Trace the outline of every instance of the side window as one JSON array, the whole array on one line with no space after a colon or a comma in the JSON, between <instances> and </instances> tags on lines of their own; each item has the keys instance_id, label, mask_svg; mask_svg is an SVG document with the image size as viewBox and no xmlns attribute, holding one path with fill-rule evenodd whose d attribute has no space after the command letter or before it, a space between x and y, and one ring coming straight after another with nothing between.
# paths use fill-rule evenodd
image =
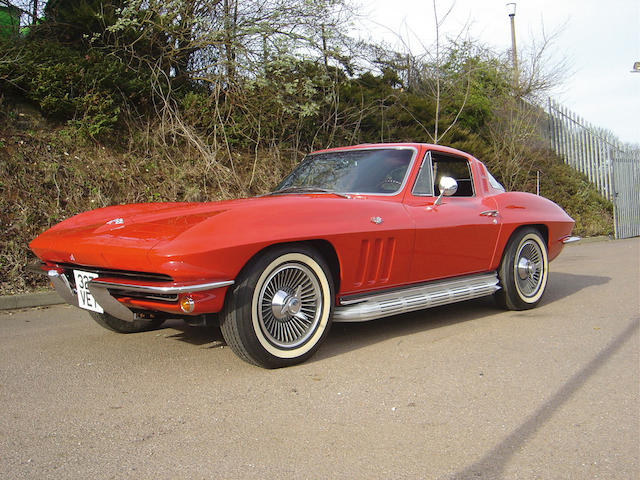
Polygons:
<instances>
[{"instance_id":1,"label":"side window","mask_svg":"<svg viewBox=\"0 0 640 480\"><path fill-rule=\"evenodd\" d=\"M498 182L488 170L487 169L487 174L489 183L491 186L493 188L500 191L505 192L505 189L503 185Z\"/></svg>"},{"instance_id":2,"label":"side window","mask_svg":"<svg viewBox=\"0 0 640 480\"><path fill-rule=\"evenodd\" d=\"M447 176L454 178L458 184L457 192L454 195L454 197L470 197L474 196L474 191L470 168L468 161L462 158L437 154L432 154L434 190L436 196L440 194L438 186L441 178Z\"/></svg>"},{"instance_id":3,"label":"side window","mask_svg":"<svg viewBox=\"0 0 640 480\"><path fill-rule=\"evenodd\" d=\"M416 196L433 196L434 192L433 187L432 166L431 159L431 152L427 152L422 163L417 177L412 190L412 194Z\"/></svg>"}]
</instances>

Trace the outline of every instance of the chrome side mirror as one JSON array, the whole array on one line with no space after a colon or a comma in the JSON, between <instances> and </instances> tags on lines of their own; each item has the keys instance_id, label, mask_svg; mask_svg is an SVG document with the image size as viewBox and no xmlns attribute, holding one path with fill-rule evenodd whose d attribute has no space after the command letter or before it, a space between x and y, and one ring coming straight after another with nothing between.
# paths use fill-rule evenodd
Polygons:
<instances>
[{"instance_id":1,"label":"chrome side mirror","mask_svg":"<svg viewBox=\"0 0 640 480\"><path fill-rule=\"evenodd\" d=\"M455 179L447 176L443 176L440 180L439 185L440 194L434 203L435 206L440 205L442 201L442 196L451 196L455 194L457 190L458 185Z\"/></svg>"}]
</instances>

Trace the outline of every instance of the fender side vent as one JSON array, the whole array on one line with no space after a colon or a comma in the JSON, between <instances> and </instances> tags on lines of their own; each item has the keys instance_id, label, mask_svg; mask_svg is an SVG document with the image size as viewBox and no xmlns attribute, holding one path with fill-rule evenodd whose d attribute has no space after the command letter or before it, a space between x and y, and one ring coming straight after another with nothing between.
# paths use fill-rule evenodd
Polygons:
<instances>
[{"instance_id":1,"label":"fender side vent","mask_svg":"<svg viewBox=\"0 0 640 480\"><path fill-rule=\"evenodd\" d=\"M356 272L354 286L357 287L365 286L369 287L378 284L383 284L388 282L390 277L396 245L396 239L392 237L387 238L377 238L372 240L366 239L361 242L360 255Z\"/></svg>"}]
</instances>

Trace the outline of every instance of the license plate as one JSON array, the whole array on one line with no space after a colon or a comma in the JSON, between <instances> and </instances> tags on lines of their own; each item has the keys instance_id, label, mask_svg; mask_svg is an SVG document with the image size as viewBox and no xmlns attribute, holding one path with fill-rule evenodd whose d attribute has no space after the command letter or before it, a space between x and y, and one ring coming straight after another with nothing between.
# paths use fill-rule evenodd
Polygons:
<instances>
[{"instance_id":1,"label":"license plate","mask_svg":"<svg viewBox=\"0 0 640 480\"><path fill-rule=\"evenodd\" d=\"M74 274L78 299L78 306L84 309L94 311L100 313L104 313L103 309L97 302L92 295L88 287L88 283L91 279L99 277L96 273L74 270Z\"/></svg>"}]
</instances>

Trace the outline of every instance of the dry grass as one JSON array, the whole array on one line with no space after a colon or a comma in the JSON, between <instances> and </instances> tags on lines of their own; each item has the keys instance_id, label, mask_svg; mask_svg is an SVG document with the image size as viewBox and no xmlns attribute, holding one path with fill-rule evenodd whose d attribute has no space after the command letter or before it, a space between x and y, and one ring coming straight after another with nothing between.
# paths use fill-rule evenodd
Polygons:
<instances>
[{"instance_id":1,"label":"dry grass","mask_svg":"<svg viewBox=\"0 0 640 480\"><path fill-rule=\"evenodd\" d=\"M115 204L162 201L212 201L266 193L289 171L300 158L299 152L281 151L277 146L267 149L242 152L229 150L224 144L211 144L176 116L163 118L136 128L116 139L108 146L78 137L74 131L60 127L46 127L32 112L27 115L5 115L5 127L0 129L0 228L3 232L0 242L0 295L25 292L45 284L44 278L25 272L25 266L35 258L28 248L28 243L41 232L62 220L83 211Z\"/></svg>"},{"instance_id":2,"label":"dry grass","mask_svg":"<svg viewBox=\"0 0 640 480\"><path fill-rule=\"evenodd\" d=\"M265 141L262 147L232 147L224 135L225 129L217 126L205 136L165 102L151 121L128 125L126 131L103 145L80 135L77 130L48 124L31 108L3 106L0 101L0 229L3 233L0 242L0 295L25 292L44 285L45 278L25 272L25 266L35 258L28 248L28 243L41 232L62 220L83 211L115 204L162 201L211 201L261 194L270 190L301 159L303 152L284 148L274 141ZM562 205L577 221L576 233L582 235L608 234L612 229L610 204L599 197L588 181L548 155L542 155L532 163L547 174L542 179L542 194ZM536 185L524 185L529 190Z\"/></svg>"}]
</instances>

